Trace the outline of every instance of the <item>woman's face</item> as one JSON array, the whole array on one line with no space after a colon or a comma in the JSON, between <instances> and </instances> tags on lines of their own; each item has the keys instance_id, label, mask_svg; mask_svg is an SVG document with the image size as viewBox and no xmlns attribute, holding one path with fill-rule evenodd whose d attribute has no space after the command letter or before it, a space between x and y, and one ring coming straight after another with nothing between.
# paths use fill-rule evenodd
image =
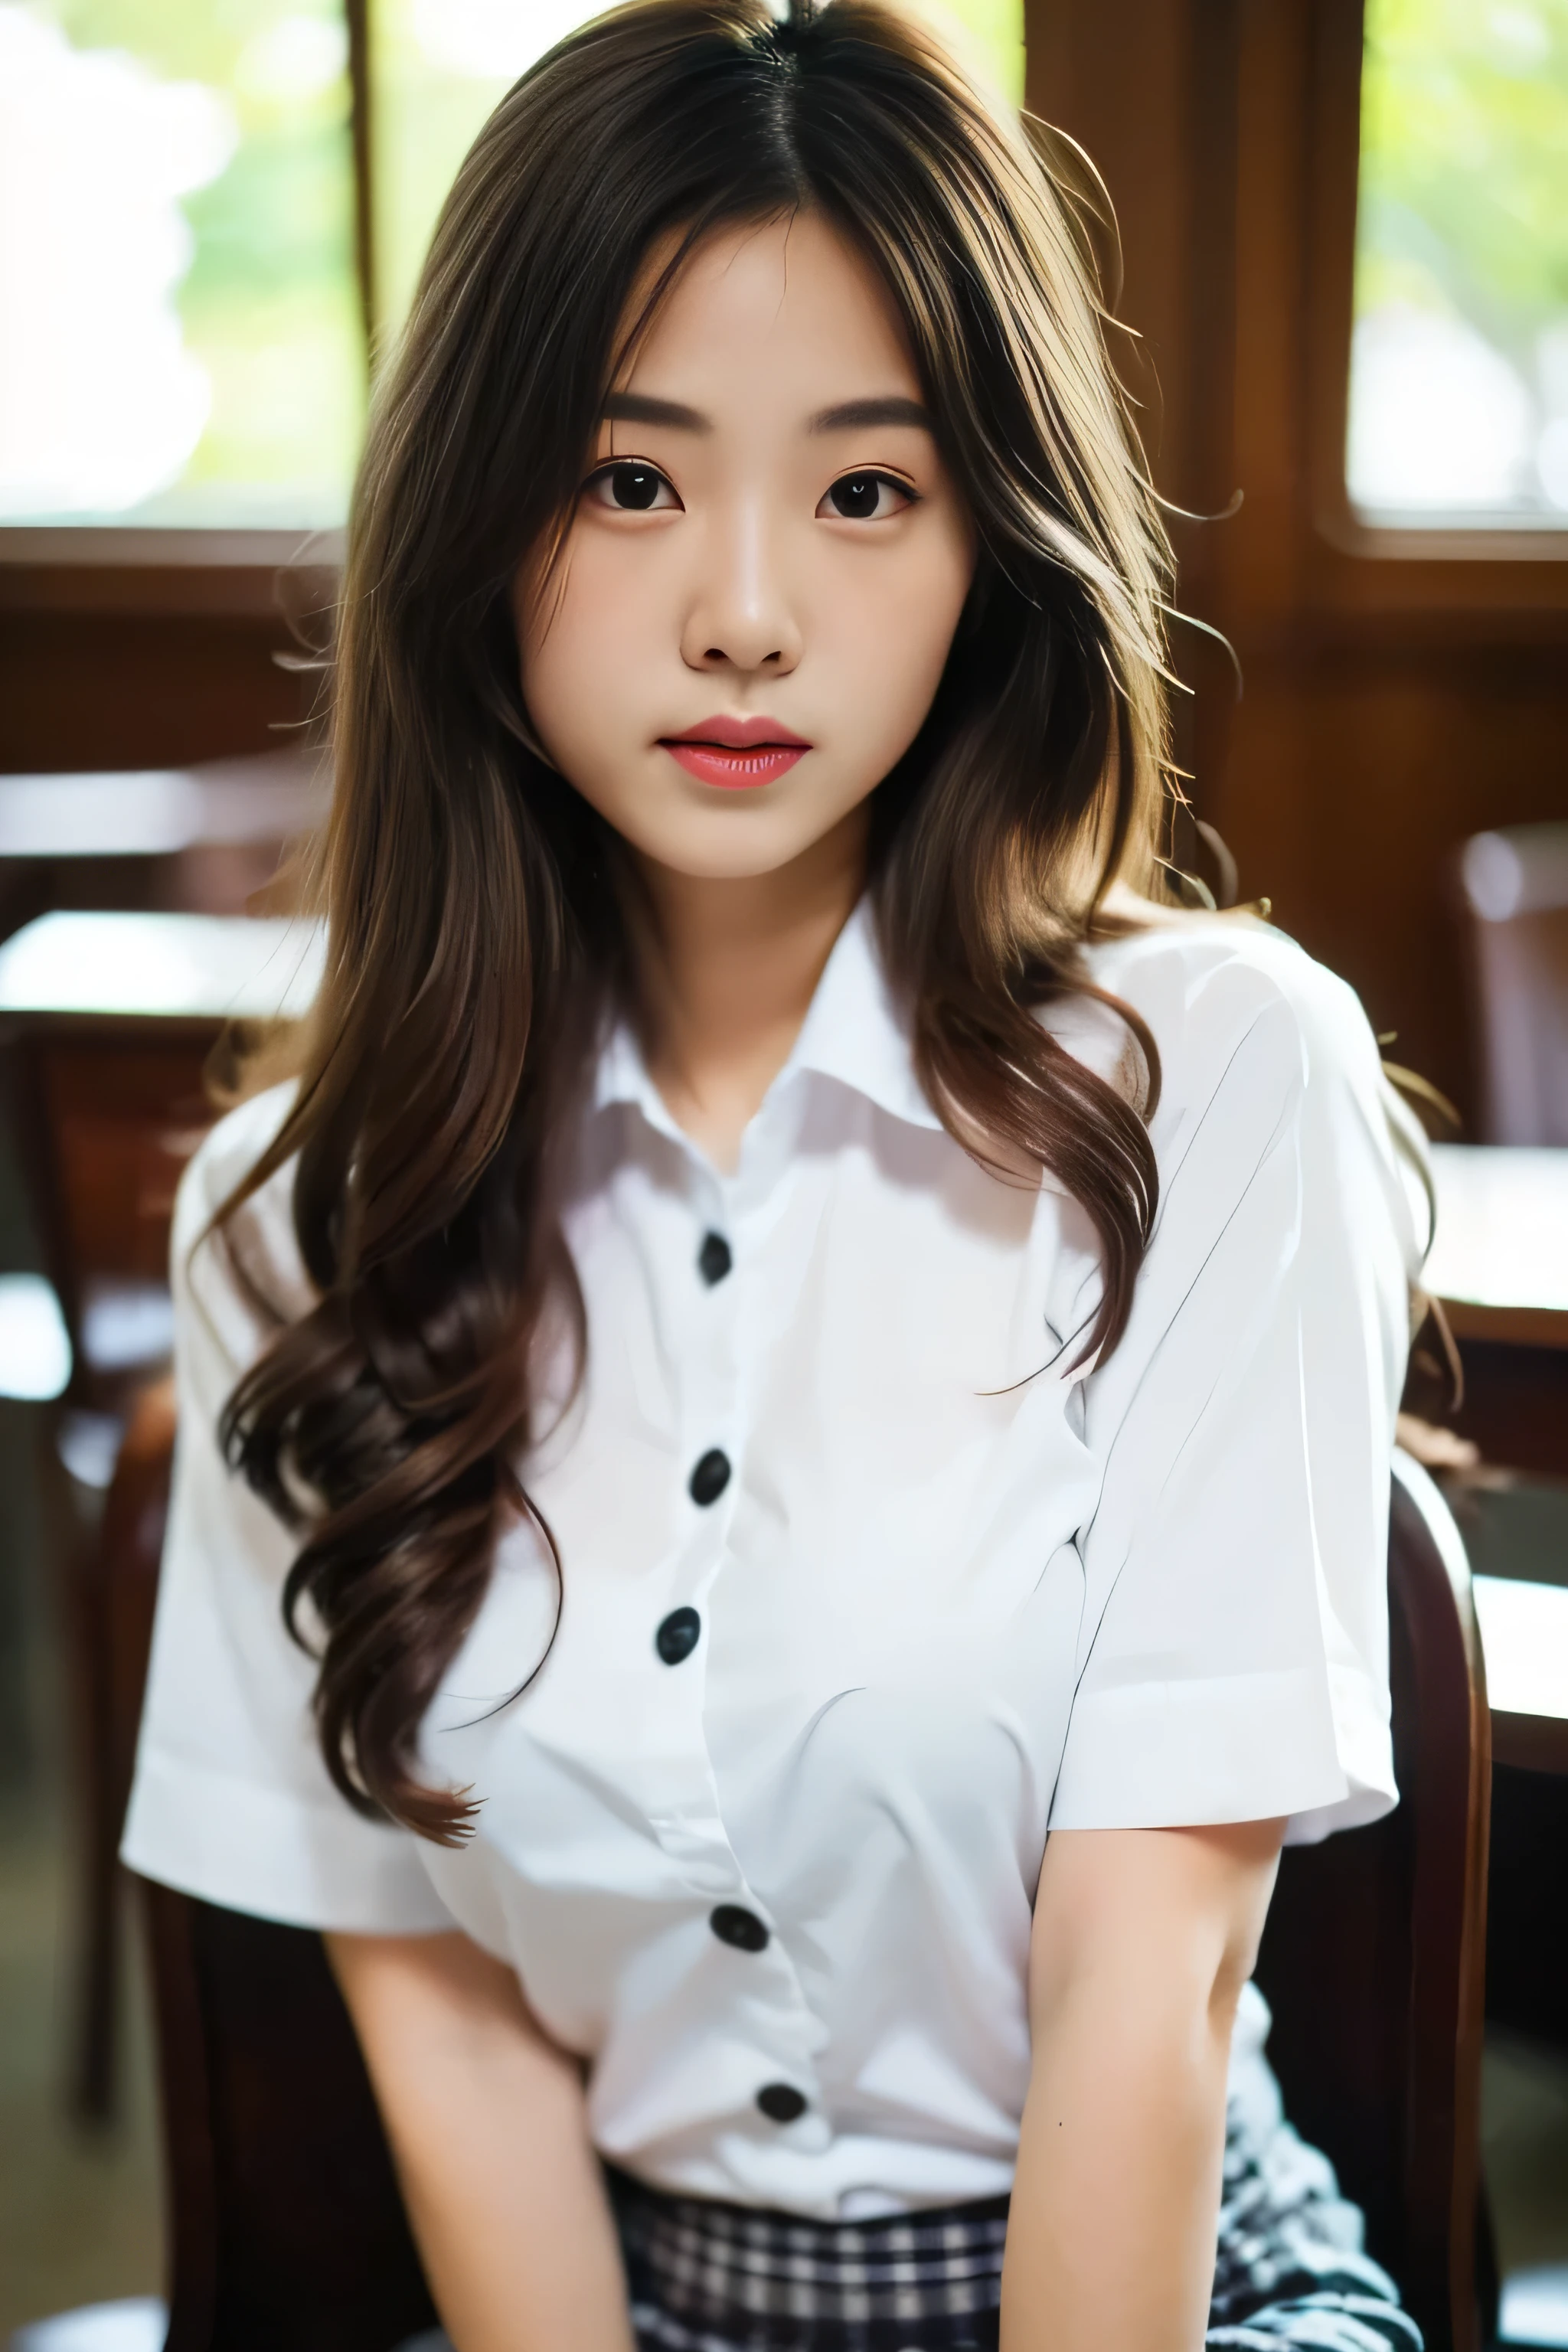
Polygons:
<instances>
[{"instance_id":1,"label":"woman's face","mask_svg":"<svg viewBox=\"0 0 1568 2352\"><path fill-rule=\"evenodd\" d=\"M971 525L939 455L901 330L881 281L820 218L809 213L716 235L694 254L610 398L558 566L541 585L525 565L515 593L524 694L534 730L555 766L641 855L681 874L724 878L764 874L795 858L858 808L909 746L931 706L975 561Z\"/></svg>"}]
</instances>

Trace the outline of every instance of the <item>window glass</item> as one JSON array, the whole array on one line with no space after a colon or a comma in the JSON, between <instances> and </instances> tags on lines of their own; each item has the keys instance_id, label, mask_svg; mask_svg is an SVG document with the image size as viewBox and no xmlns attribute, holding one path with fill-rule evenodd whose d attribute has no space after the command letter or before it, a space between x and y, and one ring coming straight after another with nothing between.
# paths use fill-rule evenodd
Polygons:
<instances>
[{"instance_id":1,"label":"window glass","mask_svg":"<svg viewBox=\"0 0 1568 2352\"><path fill-rule=\"evenodd\" d=\"M1568 527L1568 0L1368 0L1347 467L1349 495L1370 520L1418 527Z\"/></svg>"},{"instance_id":2,"label":"window glass","mask_svg":"<svg viewBox=\"0 0 1568 2352\"><path fill-rule=\"evenodd\" d=\"M310 527L340 521L363 420L365 362L353 258L353 202L344 21L338 0L0 0L0 520L16 523L131 522L151 526Z\"/></svg>"},{"instance_id":3,"label":"window glass","mask_svg":"<svg viewBox=\"0 0 1568 2352\"><path fill-rule=\"evenodd\" d=\"M345 17L342 0L0 0L0 523L313 529L342 522L363 420L365 358L354 249L354 201ZM376 298L383 341L401 323L441 199L479 126L519 73L595 8L581 0L369 0ZM949 0L947 13L1013 98L1023 93L1023 0Z\"/></svg>"},{"instance_id":4,"label":"window glass","mask_svg":"<svg viewBox=\"0 0 1568 2352\"><path fill-rule=\"evenodd\" d=\"M405 317L439 205L469 144L484 120L519 75L568 32L601 10L602 0L372 0L376 152L376 262L378 305L386 331L394 331ZM980 63L1016 103L1023 100L1024 0L939 0L931 14L951 18Z\"/></svg>"}]
</instances>

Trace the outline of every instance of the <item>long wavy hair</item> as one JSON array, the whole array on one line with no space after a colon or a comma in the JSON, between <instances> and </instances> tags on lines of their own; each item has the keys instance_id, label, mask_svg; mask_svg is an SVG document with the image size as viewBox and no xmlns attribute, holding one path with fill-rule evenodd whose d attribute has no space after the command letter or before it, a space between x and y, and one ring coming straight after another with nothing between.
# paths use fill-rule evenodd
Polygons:
<instances>
[{"instance_id":1,"label":"long wavy hair","mask_svg":"<svg viewBox=\"0 0 1568 2352\"><path fill-rule=\"evenodd\" d=\"M293 1217L315 1304L279 1328L224 1412L226 1457L300 1538L283 1603L292 1631L310 1603L321 1750L344 1797L447 1843L467 1833L472 1805L420 1777L418 1724L483 1598L499 1528L528 1502L526 1465L542 1318L567 1301L580 1368L587 1335L555 1205L578 1097L612 1006L634 1007L615 837L536 748L522 703L510 589L522 560L558 543L582 484L606 391L689 253L715 229L814 208L868 258L889 289L981 549L976 584L929 719L873 802L869 883L886 965L909 1004L919 1078L957 1139L990 1165L1046 1170L1082 1203L1097 1231L1104 1281L1086 1349L1115 1346L1152 1222L1157 1181L1145 1121L1159 1068L1145 1030L1142 1099L1104 1082L1052 1040L1039 1008L1092 990L1079 958L1111 877L1156 893L1166 779L1163 635L1168 557L1158 509L1110 361L1088 230L1044 138L977 88L931 33L875 0L796 0L782 22L763 0L634 0L565 39L516 85L479 135L443 211L405 336L379 391L353 503L329 699L336 790L316 872L328 964L282 1128L216 1221L226 1230L250 1193L291 1160ZM636 319L627 307L660 239L672 257Z\"/></svg>"}]
</instances>

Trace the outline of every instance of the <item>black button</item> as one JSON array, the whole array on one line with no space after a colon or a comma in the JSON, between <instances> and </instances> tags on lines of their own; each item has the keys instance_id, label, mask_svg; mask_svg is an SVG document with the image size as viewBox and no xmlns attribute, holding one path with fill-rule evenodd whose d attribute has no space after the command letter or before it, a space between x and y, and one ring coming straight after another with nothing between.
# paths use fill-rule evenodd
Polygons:
<instances>
[{"instance_id":1,"label":"black button","mask_svg":"<svg viewBox=\"0 0 1568 2352\"><path fill-rule=\"evenodd\" d=\"M678 1608L666 1616L657 1629L656 1647L662 1661L672 1666L683 1662L696 1647L700 1635L701 1622L698 1611L689 1605Z\"/></svg>"},{"instance_id":2,"label":"black button","mask_svg":"<svg viewBox=\"0 0 1568 2352\"><path fill-rule=\"evenodd\" d=\"M742 1906L726 1904L717 1906L710 1915L710 1923L712 1931L721 1941L748 1953L758 1953L765 1948L770 1939L770 1929L756 1915Z\"/></svg>"},{"instance_id":3,"label":"black button","mask_svg":"<svg viewBox=\"0 0 1568 2352\"><path fill-rule=\"evenodd\" d=\"M731 1481L731 1465L727 1456L721 1450L715 1448L704 1454L693 1469L689 1483L689 1492L699 1506L706 1507L717 1500Z\"/></svg>"},{"instance_id":4,"label":"black button","mask_svg":"<svg viewBox=\"0 0 1568 2352\"><path fill-rule=\"evenodd\" d=\"M705 1282L711 1286L724 1279L731 1270L733 1261L731 1246L718 1232L710 1231L705 1235L697 1261L700 1271Z\"/></svg>"},{"instance_id":5,"label":"black button","mask_svg":"<svg viewBox=\"0 0 1568 2352\"><path fill-rule=\"evenodd\" d=\"M781 2124L792 2123L805 2112L808 2102L797 2089L788 2084L773 2083L763 2086L756 2095L756 2105L769 2119Z\"/></svg>"}]
</instances>

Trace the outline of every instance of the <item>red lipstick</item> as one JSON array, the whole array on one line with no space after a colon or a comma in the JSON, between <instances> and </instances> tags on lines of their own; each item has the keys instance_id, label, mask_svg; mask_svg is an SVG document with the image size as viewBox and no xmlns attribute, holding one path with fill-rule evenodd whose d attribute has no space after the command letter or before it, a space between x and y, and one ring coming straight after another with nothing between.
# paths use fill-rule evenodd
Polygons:
<instances>
[{"instance_id":1,"label":"red lipstick","mask_svg":"<svg viewBox=\"0 0 1568 2352\"><path fill-rule=\"evenodd\" d=\"M784 774L812 746L808 741L766 716L744 719L715 715L676 735L660 738L663 746L690 775L709 784L730 790L757 788Z\"/></svg>"}]
</instances>

